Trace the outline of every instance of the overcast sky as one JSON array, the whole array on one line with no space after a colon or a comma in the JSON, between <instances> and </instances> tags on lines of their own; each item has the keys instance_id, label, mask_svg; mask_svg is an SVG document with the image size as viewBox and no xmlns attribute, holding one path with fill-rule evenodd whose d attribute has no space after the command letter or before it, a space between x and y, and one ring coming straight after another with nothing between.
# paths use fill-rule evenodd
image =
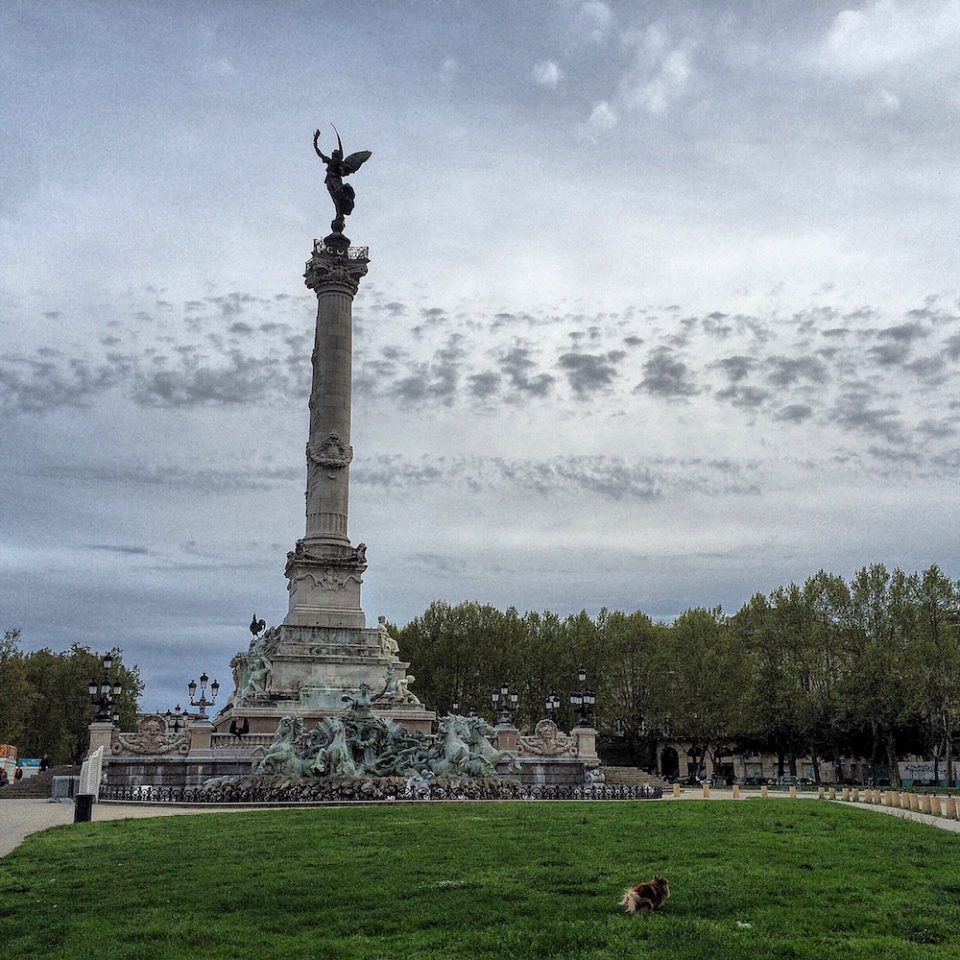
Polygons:
<instances>
[{"instance_id":1,"label":"overcast sky","mask_svg":"<svg viewBox=\"0 0 960 960\"><path fill-rule=\"evenodd\" d=\"M737 609L751 594L826 569L847 575L865 562L919 569L935 562L960 577L957 497L960 343L957 266L960 246L960 2L695 2L420 3L6 3L0 14L0 627L22 627L25 646L118 645L144 671L147 709L184 702L186 681L205 669L225 683L253 612L279 623L286 611L285 554L301 534L314 296L302 284L303 263L334 215L310 141L318 125L329 149L334 120L348 150L374 151L353 181L359 200L346 232L370 248L371 267L355 301L354 416L350 536L369 545L364 610L402 624L439 598L569 612L611 606L668 619L693 604Z\"/></svg>"}]
</instances>

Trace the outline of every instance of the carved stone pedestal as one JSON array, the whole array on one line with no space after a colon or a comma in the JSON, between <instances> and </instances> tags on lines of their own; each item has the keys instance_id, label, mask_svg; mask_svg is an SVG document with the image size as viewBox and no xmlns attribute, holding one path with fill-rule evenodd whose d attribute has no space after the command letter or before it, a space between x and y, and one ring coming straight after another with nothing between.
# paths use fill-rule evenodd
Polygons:
<instances>
[{"instance_id":1,"label":"carved stone pedestal","mask_svg":"<svg viewBox=\"0 0 960 960\"><path fill-rule=\"evenodd\" d=\"M588 766L599 762L596 750L596 730L588 727L574 727L571 732L572 736L576 738L577 744L577 756Z\"/></svg>"},{"instance_id":2,"label":"carved stone pedestal","mask_svg":"<svg viewBox=\"0 0 960 960\"><path fill-rule=\"evenodd\" d=\"M211 739L214 728L212 723L208 718L204 717L193 721L189 728L190 740L190 758L195 759L202 759L211 757Z\"/></svg>"},{"instance_id":3,"label":"carved stone pedestal","mask_svg":"<svg viewBox=\"0 0 960 960\"><path fill-rule=\"evenodd\" d=\"M100 746L104 746L104 755L110 756L114 729L113 723L109 721L94 721L89 726L89 735L90 739L88 752L88 756L96 751Z\"/></svg>"}]
</instances>

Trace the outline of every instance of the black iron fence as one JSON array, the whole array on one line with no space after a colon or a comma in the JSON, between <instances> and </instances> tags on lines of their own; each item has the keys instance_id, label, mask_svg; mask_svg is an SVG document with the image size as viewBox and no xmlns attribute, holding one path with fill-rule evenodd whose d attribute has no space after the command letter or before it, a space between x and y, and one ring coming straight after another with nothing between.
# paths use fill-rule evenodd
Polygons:
<instances>
[{"instance_id":1,"label":"black iron fence","mask_svg":"<svg viewBox=\"0 0 960 960\"><path fill-rule=\"evenodd\" d=\"M255 804L260 803L341 803L407 801L433 801L503 799L538 801L562 800L569 801L628 801L662 799L662 788L643 785L609 785L587 786L553 785L519 785L507 795L498 797L478 796L466 785L449 784L422 788L416 785L400 790L388 790L379 795L347 797L332 793L327 797L315 791L282 790L272 786L245 786L233 791L210 790L199 787L129 786L101 785L99 796L101 800L137 802L198 804L221 803Z\"/></svg>"}]
</instances>

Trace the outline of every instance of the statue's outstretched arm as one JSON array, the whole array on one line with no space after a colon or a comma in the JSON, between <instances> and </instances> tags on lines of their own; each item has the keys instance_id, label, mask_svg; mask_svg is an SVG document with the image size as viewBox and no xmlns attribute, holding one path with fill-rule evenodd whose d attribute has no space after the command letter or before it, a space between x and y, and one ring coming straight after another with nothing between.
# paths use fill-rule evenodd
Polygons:
<instances>
[{"instance_id":1,"label":"statue's outstretched arm","mask_svg":"<svg viewBox=\"0 0 960 960\"><path fill-rule=\"evenodd\" d=\"M320 159L325 163L330 163L330 158L324 155L319 148L319 140L321 133L319 129L316 129L314 136L314 145L315 151Z\"/></svg>"}]
</instances>

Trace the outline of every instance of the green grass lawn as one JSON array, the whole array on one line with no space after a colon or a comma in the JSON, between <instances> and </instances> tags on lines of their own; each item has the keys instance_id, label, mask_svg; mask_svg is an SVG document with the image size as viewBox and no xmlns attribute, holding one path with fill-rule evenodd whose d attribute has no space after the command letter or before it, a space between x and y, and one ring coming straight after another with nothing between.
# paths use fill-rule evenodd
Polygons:
<instances>
[{"instance_id":1,"label":"green grass lawn","mask_svg":"<svg viewBox=\"0 0 960 960\"><path fill-rule=\"evenodd\" d=\"M288 810L96 823L58 828L32 838L0 863L0 956L15 958L191 958L438 960L442 958L711 958L960 958L960 836L894 818L816 801L475 804ZM631 918L618 912L624 886L647 879L656 871L669 877L672 896L661 913Z\"/></svg>"}]
</instances>

